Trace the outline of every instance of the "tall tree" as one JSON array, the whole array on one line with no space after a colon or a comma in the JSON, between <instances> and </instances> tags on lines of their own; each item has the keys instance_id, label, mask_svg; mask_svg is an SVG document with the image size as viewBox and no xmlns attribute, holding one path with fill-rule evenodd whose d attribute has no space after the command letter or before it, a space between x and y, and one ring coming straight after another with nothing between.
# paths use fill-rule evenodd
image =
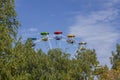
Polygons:
<instances>
[{"instance_id":1,"label":"tall tree","mask_svg":"<svg viewBox=\"0 0 120 80\"><path fill-rule=\"evenodd\" d=\"M10 72L12 72L12 68L16 62L13 62L16 60L12 57L13 55L12 53L14 52L11 50L13 50L12 46L13 40L15 40L17 33L17 31L19 24L17 20L15 8L14 4L14 0L0 0L0 80L14 80L10 77L13 77L10 75L14 75Z\"/></svg>"},{"instance_id":2,"label":"tall tree","mask_svg":"<svg viewBox=\"0 0 120 80\"><path fill-rule=\"evenodd\" d=\"M11 37L15 38L16 36L17 31L18 29L19 23L17 19L17 14L16 14L14 0L0 0L0 26L2 26L6 27L7 31L7 32Z\"/></svg>"},{"instance_id":3,"label":"tall tree","mask_svg":"<svg viewBox=\"0 0 120 80\"><path fill-rule=\"evenodd\" d=\"M77 52L76 59L78 63L78 65L81 69L81 76L82 74L81 78L78 79L84 79L85 80L90 79L88 80L93 80L94 76L94 71L96 67L99 63L97 59L95 50L85 49L81 49L81 50ZM80 73L79 72L79 74L80 74Z\"/></svg>"},{"instance_id":4,"label":"tall tree","mask_svg":"<svg viewBox=\"0 0 120 80\"><path fill-rule=\"evenodd\" d=\"M19 24L19 23L16 16L17 16L16 13L15 9L14 0L0 0L0 43L1 47L0 48L0 52L4 52L9 50L7 49L10 49L12 47L12 43L13 41L16 37Z\"/></svg>"},{"instance_id":5,"label":"tall tree","mask_svg":"<svg viewBox=\"0 0 120 80\"><path fill-rule=\"evenodd\" d=\"M116 52L112 52L112 57L110 58L111 60L113 70L114 69L116 69L120 67L120 44L117 44L116 47Z\"/></svg>"}]
</instances>

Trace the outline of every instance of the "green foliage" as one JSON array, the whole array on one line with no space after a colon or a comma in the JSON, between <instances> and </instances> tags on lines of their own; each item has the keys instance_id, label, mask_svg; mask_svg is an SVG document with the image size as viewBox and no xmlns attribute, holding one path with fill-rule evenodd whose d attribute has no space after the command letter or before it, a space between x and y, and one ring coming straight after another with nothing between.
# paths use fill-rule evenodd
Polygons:
<instances>
[{"instance_id":1,"label":"green foliage","mask_svg":"<svg viewBox=\"0 0 120 80\"><path fill-rule=\"evenodd\" d=\"M1 54L3 52L8 52L8 51L11 47L12 41L11 37L9 35L5 26L0 26L0 50Z\"/></svg>"},{"instance_id":2,"label":"green foliage","mask_svg":"<svg viewBox=\"0 0 120 80\"><path fill-rule=\"evenodd\" d=\"M112 68L115 69L116 69L120 67L120 45L118 44L117 43L116 50L117 51L115 55L115 52L112 52L113 59L113 63L111 64L113 64Z\"/></svg>"},{"instance_id":3,"label":"green foliage","mask_svg":"<svg viewBox=\"0 0 120 80\"><path fill-rule=\"evenodd\" d=\"M80 80L85 78L83 77L89 78L89 80L93 80L94 79L90 76L93 71L91 66L94 66L97 61L94 60L94 63L93 60L95 55L92 50L87 50L87 51L81 54L80 59L71 59L69 55L63 52L59 49L54 49L49 51L48 54L46 54L40 50L36 52L34 50L31 45L31 42L29 41L24 44L21 43L21 41L18 41L15 45L15 47L11 49L11 54L6 54L3 56L5 57L0 59L1 63L0 64L0 79L3 80L72 80ZM85 56L87 56L89 57L87 59ZM89 54L92 56L88 56L88 55ZM94 54L94 57L93 56L92 54ZM91 57L93 58L90 58Z\"/></svg>"},{"instance_id":4,"label":"green foliage","mask_svg":"<svg viewBox=\"0 0 120 80\"><path fill-rule=\"evenodd\" d=\"M81 72L83 76L82 75L83 78L81 79L87 79L87 78L91 80L93 80L94 71L99 62L97 61L96 54L95 50L83 49L85 50L81 50L81 51L77 53L76 59L78 63L77 66L78 64L81 69ZM79 72L79 74L80 74L80 73Z\"/></svg>"},{"instance_id":5,"label":"green foliage","mask_svg":"<svg viewBox=\"0 0 120 80\"><path fill-rule=\"evenodd\" d=\"M17 31L19 24L19 23L16 17L16 13L14 7L15 7L14 4L14 0L0 0L0 27L3 26L6 28L8 35L12 37L13 38L17 37L16 36Z\"/></svg>"}]
</instances>

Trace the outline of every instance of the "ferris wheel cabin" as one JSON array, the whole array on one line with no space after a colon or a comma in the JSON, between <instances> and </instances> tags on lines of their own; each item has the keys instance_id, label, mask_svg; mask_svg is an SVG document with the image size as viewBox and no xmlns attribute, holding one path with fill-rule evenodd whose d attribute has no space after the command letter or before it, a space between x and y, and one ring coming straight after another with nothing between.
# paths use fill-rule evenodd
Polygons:
<instances>
[{"instance_id":1,"label":"ferris wheel cabin","mask_svg":"<svg viewBox=\"0 0 120 80\"><path fill-rule=\"evenodd\" d=\"M75 42L74 37L75 39L75 35L73 34L68 34L67 37L68 38L67 41L68 43L73 44Z\"/></svg>"},{"instance_id":2,"label":"ferris wheel cabin","mask_svg":"<svg viewBox=\"0 0 120 80\"><path fill-rule=\"evenodd\" d=\"M56 40L61 40L62 38L62 32L61 31L57 31L55 32L54 33L55 37L53 38Z\"/></svg>"},{"instance_id":3,"label":"ferris wheel cabin","mask_svg":"<svg viewBox=\"0 0 120 80\"><path fill-rule=\"evenodd\" d=\"M48 41L48 38L49 32L41 32L41 37L42 35L41 40L44 41Z\"/></svg>"}]
</instances>

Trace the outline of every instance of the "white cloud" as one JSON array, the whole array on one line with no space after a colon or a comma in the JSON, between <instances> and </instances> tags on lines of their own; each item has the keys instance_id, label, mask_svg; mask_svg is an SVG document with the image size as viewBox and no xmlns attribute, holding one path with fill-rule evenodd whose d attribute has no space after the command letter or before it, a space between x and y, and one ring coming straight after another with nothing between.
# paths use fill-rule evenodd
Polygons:
<instances>
[{"instance_id":1,"label":"white cloud","mask_svg":"<svg viewBox=\"0 0 120 80\"><path fill-rule=\"evenodd\" d=\"M37 32L39 30L36 28L31 27L30 29L29 27L29 31L32 32Z\"/></svg>"},{"instance_id":2,"label":"white cloud","mask_svg":"<svg viewBox=\"0 0 120 80\"><path fill-rule=\"evenodd\" d=\"M22 27L23 28L19 29L19 36L22 36L23 40L26 40L26 38L33 37L37 38L40 34L38 31L39 30L35 27L36 28L32 27L31 27L27 29L26 29Z\"/></svg>"},{"instance_id":3,"label":"white cloud","mask_svg":"<svg viewBox=\"0 0 120 80\"><path fill-rule=\"evenodd\" d=\"M108 7L106 8L111 8L118 3L120 3L120 0L107 0L107 2L102 4L104 5L102 6Z\"/></svg>"},{"instance_id":4,"label":"white cloud","mask_svg":"<svg viewBox=\"0 0 120 80\"><path fill-rule=\"evenodd\" d=\"M114 46L117 42L118 38L119 40L120 38L119 39L120 34L116 32L116 27L112 25L114 24L112 23L115 23L115 19L117 18L119 14L118 13L118 9L113 8L109 8L112 7L118 0L113 0L112 2L109 2L109 5L106 3L107 5L105 6L109 7L108 9L104 10L96 11L89 13L91 14L85 15L80 15L76 16L75 21L75 23L71 26L70 27L69 32L72 33L76 34L79 37L83 40L87 42L89 46L89 47L94 48L95 48L97 52L97 56L100 57L105 57L103 58L99 58L102 65L106 64L111 65L107 62L109 62L109 57L111 54L111 50L112 52ZM112 4L111 6L110 3Z\"/></svg>"}]
</instances>

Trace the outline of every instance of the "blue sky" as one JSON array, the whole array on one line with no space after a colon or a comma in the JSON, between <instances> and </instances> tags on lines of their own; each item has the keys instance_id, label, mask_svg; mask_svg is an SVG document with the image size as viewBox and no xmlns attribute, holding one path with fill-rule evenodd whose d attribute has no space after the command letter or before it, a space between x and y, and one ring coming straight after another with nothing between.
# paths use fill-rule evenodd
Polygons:
<instances>
[{"instance_id":1,"label":"blue sky","mask_svg":"<svg viewBox=\"0 0 120 80\"><path fill-rule=\"evenodd\" d=\"M52 34L53 32L58 30L63 31L64 35L71 33L75 34L81 41L85 41L88 43L87 46L87 47L92 49L95 48L97 53L97 56L100 61L100 62L102 65L106 64L110 65L109 61L109 57L111 54L111 50L115 51L115 49L116 43L120 43L120 5L120 0L16 0L16 8L18 16L18 18L20 21L22 26L19 29L19 35L22 35L23 39L25 39L29 37L40 37L40 32L47 31L51 33Z\"/></svg>"}]
</instances>

